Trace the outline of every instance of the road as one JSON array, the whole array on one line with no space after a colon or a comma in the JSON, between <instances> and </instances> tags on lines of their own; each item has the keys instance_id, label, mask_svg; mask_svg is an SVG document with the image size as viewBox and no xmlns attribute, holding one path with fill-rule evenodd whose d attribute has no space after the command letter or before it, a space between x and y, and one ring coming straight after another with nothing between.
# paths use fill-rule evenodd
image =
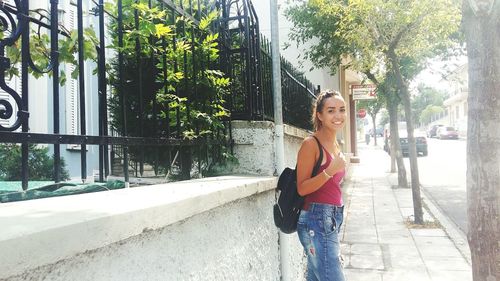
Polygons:
<instances>
[{"instance_id":1,"label":"road","mask_svg":"<svg viewBox=\"0 0 500 281\"><path fill-rule=\"evenodd\" d=\"M450 140L428 139L428 151L429 153L427 157L419 157L418 164L420 178L420 182L424 191L430 198L459 228L465 235L467 232L467 214L466 191L466 140ZM408 180L410 180L409 171L410 171L408 158L405 158L405 163L408 173Z\"/></svg>"}]
</instances>

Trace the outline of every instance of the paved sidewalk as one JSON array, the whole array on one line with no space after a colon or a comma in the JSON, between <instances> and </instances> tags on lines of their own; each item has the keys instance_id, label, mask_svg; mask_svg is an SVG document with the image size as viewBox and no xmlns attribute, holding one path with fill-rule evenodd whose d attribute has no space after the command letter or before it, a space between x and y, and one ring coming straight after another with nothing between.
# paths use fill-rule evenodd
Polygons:
<instances>
[{"instance_id":1,"label":"paved sidewalk","mask_svg":"<svg viewBox=\"0 0 500 281\"><path fill-rule=\"evenodd\" d=\"M414 281L472 281L472 277L469 254L464 250L463 240L462 245L448 233L456 233L451 224L443 224L448 228L429 228L423 229L409 228L407 222L413 214L413 207L411 189L400 189L391 187L397 184L397 174L389 174L389 157L381 148L359 144L358 149L361 163L351 165L351 179L345 183L346 203L347 208L342 233L342 252L345 262L345 272L347 281ZM424 208L424 220L433 221L443 217L430 201L424 199L424 203L433 213Z\"/></svg>"}]
</instances>

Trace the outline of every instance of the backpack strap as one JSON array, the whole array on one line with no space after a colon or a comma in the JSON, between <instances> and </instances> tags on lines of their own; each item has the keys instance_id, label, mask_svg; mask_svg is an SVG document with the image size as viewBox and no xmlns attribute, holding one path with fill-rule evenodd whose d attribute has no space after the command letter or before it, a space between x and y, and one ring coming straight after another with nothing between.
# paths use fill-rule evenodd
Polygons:
<instances>
[{"instance_id":1,"label":"backpack strap","mask_svg":"<svg viewBox=\"0 0 500 281\"><path fill-rule=\"evenodd\" d=\"M320 142L317 138L318 137L312 136L316 141L317 142L320 154L318 159L313 169L312 176L313 176L317 175L319 169L321 165L323 158L323 150L322 146Z\"/></svg>"}]
</instances>

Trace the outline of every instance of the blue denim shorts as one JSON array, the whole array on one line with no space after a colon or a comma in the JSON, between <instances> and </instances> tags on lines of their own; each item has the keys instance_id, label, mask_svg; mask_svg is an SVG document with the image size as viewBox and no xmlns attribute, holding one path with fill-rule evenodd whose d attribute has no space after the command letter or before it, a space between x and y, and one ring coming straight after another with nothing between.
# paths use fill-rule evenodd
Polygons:
<instances>
[{"instance_id":1,"label":"blue denim shorts","mask_svg":"<svg viewBox=\"0 0 500 281\"><path fill-rule=\"evenodd\" d=\"M297 230L300 241L307 255L307 281L343 281L345 280L340 259L340 247L339 234L343 219L343 207L339 207L327 204L312 203L307 211L302 210L298 222Z\"/></svg>"}]
</instances>

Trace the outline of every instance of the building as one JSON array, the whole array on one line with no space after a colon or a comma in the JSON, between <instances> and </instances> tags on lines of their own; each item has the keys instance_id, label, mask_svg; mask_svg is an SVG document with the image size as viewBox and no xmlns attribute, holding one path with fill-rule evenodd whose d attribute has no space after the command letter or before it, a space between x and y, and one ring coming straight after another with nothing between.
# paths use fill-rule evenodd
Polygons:
<instances>
[{"instance_id":1,"label":"building","mask_svg":"<svg viewBox=\"0 0 500 281\"><path fill-rule=\"evenodd\" d=\"M467 125L468 105L467 101L468 95L468 64L466 63L457 68L445 78L450 86L450 94L449 98L445 100L443 104L446 108L448 115L448 124L458 130L460 136L466 136L467 130Z\"/></svg>"}]
</instances>

